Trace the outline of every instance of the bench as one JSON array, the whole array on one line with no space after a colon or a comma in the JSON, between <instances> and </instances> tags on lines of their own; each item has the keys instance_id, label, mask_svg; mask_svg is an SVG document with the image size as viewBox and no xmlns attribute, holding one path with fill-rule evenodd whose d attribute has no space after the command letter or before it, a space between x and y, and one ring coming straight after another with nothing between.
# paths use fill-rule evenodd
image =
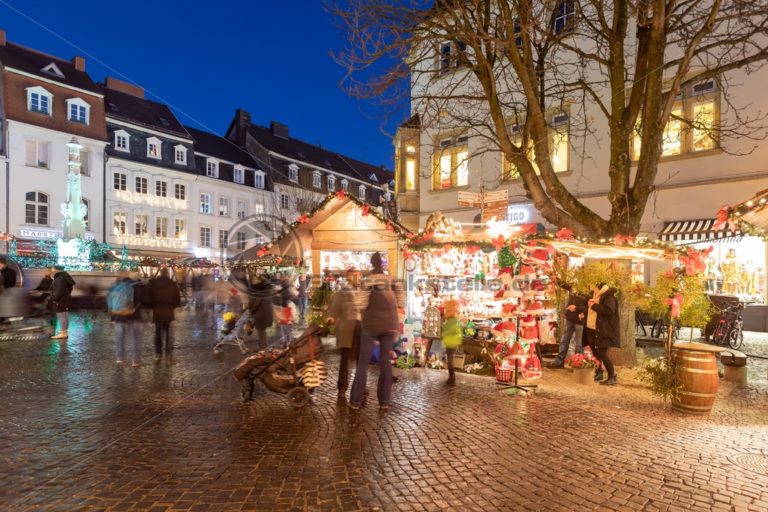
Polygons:
<instances>
[{"instance_id":1,"label":"bench","mask_svg":"<svg viewBox=\"0 0 768 512\"><path fill-rule=\"evenodd\" d=\"M725 369L724 376L725 380L729 382L734 382L741 385L747 385L747 356L742 352L729 348L720 352L720 360Z\"/></svg>"}]
</instances>

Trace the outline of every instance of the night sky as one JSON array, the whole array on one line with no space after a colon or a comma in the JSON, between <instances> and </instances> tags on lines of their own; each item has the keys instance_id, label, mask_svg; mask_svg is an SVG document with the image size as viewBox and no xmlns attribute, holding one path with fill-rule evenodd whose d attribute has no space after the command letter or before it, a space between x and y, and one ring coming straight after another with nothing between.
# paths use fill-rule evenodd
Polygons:
<instances>
[{"instance_id":1,"label":"night sky","mask_svg":"<svg viewBox=\"0 0 768 512\"><path fill-rule=\"evenodd\" d=\"M7 40L67 59L77 54L86 56L88 72L96 82L108 75L138 83L146 89L148 98L169 104L182 123L221 134L226 130L236 108L243 108L251 112L254 123L268 126L271 119L288 125L292 136L365 161L392 169L393 151L390 138L380 131L385 120L373 105L349 97L337 86L344 70L334 62L328 53L344 44L330 14L323 12L320 0L271 1L222 0L217 2L146 0L96 2L92 0L0 0L0 28L7 30ZM402 119L389 121L385 128L391 130Z\"/></svg>"}]
</instances>

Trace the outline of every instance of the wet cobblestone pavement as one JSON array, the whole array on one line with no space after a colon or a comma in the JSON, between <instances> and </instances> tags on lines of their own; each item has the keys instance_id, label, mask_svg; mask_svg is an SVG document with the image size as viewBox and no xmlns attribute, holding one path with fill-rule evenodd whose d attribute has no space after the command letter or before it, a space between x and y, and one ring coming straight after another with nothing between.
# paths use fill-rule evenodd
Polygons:
<instances>
[{"instance_id":1,"label":"wet cobblestone pavement","mask_svg":"<svg viewBox=\"0 0 768 512\"><path fill-rule=\"evenodd\" d=\"M622 370L618 387L578 386L567 371L547 370L534 397L510 397L497 391L491 379L460 374L457 388L445 387L445 372L419 369L404 371L395 386L391 411L380 416L375 399L355 413L335 398L335 352L325 352L332 378L314 394L312 406L295 412L283 397L258 387L253 403L239 403L239 388L228 372L242 358L233 347L217 358L211 351L214 335L210 319L185 313L177 324L177 365L154 366L149 324L144 347L144 367L116 368L111 325L102 318L87 322L75 317L69 341L0 341L0 510L190 510L381 511L494 510L768 510L768 387L765 361L750 359L750 385L744 389L722 384L714 411L706 417L687 417L670 411L635 381L631 370ZM768 338L761 336L747 352L768 355ZM369 387L375 397L375 373Z\"/></svg>"}]
</instances>

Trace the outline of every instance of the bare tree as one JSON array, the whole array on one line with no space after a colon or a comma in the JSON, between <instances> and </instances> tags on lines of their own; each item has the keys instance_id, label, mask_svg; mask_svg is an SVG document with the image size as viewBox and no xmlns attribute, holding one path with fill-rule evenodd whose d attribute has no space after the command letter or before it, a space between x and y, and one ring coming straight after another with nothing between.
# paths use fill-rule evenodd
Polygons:
<instances>
[{"instance_id":1,"label":"bare tree","mask_svg":"<svg viewBox=\"0 0 768 512\"><path fill-rule=\"evenodd\" d=\"M730 93L735 69L751 74L768 59L768 2L762 0L341 0L326 3L347 36L347 46L334 57L347 71L343 85L350 94L392 105L410 92L411 110L420 114L422 127L441 131L470 130L470 135L487 139L487 151L500 152L521 181L526 195L548 222L586 236L636 235L655 183L664 139L687 130L709 138L716 146L729 137L764 139L763 115ZM571 150L590 158L586 147L597 147L607 139L610 214L605 218L584 204L562 179L553 163L553 130L558 130L552 112L567 112L569 143L591 140ZM707 81L715 81L720 89L722 109L729 112L729 122L712 123L710 117L683 116L675 107L679 94ZM495 177L482 176L498 184L505 176L499 171Z\"/></svg>"}]
</instances>

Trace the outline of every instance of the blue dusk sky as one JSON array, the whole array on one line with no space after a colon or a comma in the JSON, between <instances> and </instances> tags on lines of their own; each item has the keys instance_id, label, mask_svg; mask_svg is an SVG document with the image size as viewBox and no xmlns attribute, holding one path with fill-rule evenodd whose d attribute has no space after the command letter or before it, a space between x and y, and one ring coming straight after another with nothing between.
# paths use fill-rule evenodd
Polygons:
<instances>
[{"instance_id":1,"label":"blue dusk sky","mask_svg":"<svg viewBox=\"0 0 768 512\"><path fill-rule=\"evenodd\" d=\"M145 87L147 98L169 104L183 124L223 134L238 107L249 111L255 123L267 126L272 119L288 125L292 136L367 162L392 169L393 151L390 137L382 133L383 117L371 104L348 97L338 86L344 70L331 59L330 52L343 46L343 38L330 15L324 12L320 0L227 0L216 2L169 0L98 1L90 0L0 0L0 28L7 30L7 40L67 59L75 55L85 55L87 70L96 82L110 75ZM385 128L391 133L398 122L406 119L404 111L400 119L392 119Z\"/></svg>"}]
</instances>

